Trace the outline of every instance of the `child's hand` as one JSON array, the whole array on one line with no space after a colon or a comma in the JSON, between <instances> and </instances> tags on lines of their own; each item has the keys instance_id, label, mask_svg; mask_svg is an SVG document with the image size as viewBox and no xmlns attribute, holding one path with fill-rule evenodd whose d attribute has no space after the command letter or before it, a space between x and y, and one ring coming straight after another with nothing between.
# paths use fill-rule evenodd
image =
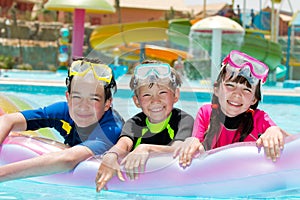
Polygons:
<instances>
[{"instance_id":1,"label":"child's hand","mask_svg":"<svg viewBox=\"0 0 300 200\"><path fill-rule=\"evenodd\" d=\"M134 151L129 154L122 160L121 165L124 165L124 169L125 167L127 178L128 176L131 180L135 180L138 179L138 175L139 173L143 173L145 170L145 165L147 161L149 156L149 152L148 147L146 144L140 144Z\"/></svg>"},{"instance_id":2,"label":"child's hand","mask_svg":"<svg viewBox=\"0 0 300 200\"><path fill-rule=\"evenodd\" d=\"M179 146L174 152L173 156L174 158L179 155L179 164L184 168L190 165L194 156L196 153L200 153L200 154L205 152L205 150L203 146L198 139L199 138L193 137L188 137L190 138L186 138L184 142L181 144Z\"/></svg>"},{"instance_id":3,"label":"child's hand","mask_svg":"<svg viewBox=\"0 0 300 200\"><path fill-rule=\"evenodd\" d=\"M260 136L260 137L256 142L257 146L260 147L264 147L264 150L266 157L272 159L273 163L274 162L280 157L281 151L284 147L284 138L289 135L289 134L280 129L278 126L272 126L268 128L265 133Z\"/></svg>"},{"instance_id":4,"label":"child's hand","mask_svg":"<svg viewBox=\"0 0 300 200\"><path fill-rule=\"evenodd\" d=\"M121 181L125 181L125 180L121 172L119 163L118 162L117 155L114 153L108 153L103 157L102 162L98 170L97 175L95 180L96 184L96 188L97 192L99 192L104 188L106 188L106 184L116 173L118 176L118 177Z\"/></svg>"}]
</instances>

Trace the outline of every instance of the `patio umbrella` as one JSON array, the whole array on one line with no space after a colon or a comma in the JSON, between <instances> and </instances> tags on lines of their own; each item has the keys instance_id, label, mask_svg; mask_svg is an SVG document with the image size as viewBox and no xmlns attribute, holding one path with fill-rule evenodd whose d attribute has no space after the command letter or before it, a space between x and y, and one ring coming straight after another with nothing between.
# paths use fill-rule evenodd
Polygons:
<instances>
[{"instance_id":1,"label":"patio umbrella","mask_svg":"<svg viewBox=\"0 0 300 200\"><path fill-rule=\"evenodd\" d=\"M50 0L45 4L45 8L49 10L55 10L69 12L73 12L74 14L73 30L72 41L72 57L78 57L82 56L84 39L84 25L85 13L114 13L116 9L105 0L64 0L65 1L57 0Z\"/></svg>"}]
</instances>

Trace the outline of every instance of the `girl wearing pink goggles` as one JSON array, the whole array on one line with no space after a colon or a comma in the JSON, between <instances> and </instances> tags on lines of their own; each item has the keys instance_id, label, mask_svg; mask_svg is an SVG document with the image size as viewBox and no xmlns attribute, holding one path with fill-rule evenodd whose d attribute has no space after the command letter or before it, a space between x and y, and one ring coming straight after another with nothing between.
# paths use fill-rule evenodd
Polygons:
<instances>
[{"instance_id":1,"label":"girl wearing pink goggles","mask_svg":"<svg viewBox=\"0 0 300 200\"><path fill-rule=\"evenodd\" d=\"M235 76L242 76L246 78L250 84L254 84L257 85L257 84L260 79L263 84L266 80L268 75L269 68L265 64L258 60L244 53L240 52L236 50L232 50L224 59L222 63L223 66L226 66L227 70L227 71L231 71L232 75Z\"/></svg>"},{"instance_id":2,"label":"girl wearing pink goggles","mask_svg":"<svg viewBox=\"0 0 300 200\"><path fill-rule=\"evenodd\" d=\"M199 108L194 123L192 137L186 138L184 142L175 150L174 157L179 156L179 163L182 167L186 167L190 165L194 156L198 154L206 155L207 150L218 148L227 145L238 142L246 142L255 141L258 148L263 147L265 155L274 162L279 158L285 142L285 137L291 135L276 125L274 121L270 118L266 112L258 108L258 105L261 100L261 84L266 80L268 73L268 68L265 64L250 56L235 50L229 53L223 61L221 70L214 85L212 100L210 104L205 104Z\"/></svg>"}]
</instances>

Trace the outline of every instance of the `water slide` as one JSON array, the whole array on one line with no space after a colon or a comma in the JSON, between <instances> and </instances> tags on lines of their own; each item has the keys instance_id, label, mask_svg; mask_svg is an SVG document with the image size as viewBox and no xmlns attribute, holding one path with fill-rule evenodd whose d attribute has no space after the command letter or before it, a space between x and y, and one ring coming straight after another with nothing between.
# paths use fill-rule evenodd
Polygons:
<instances>
[{"instance_id":1,"label":"water slide","mask_svg":"<svg viewBox=\"0 0 300 200\"><path fill-rule=\"evenodd\" d=\"M140 22L130 23L116 24L101 26L97 27L90 35L90 45L95 49L102 49L122 44L127 44L133 42L143 42L158 41L167 39L167 34L166 29L168 29L168 21L163 20L159 21ZM148 30L152 30L151 32Z\"/></svg>"},{"instance_id":2,"label":"water slide","mask_svg":"<svg viewBox=\"0 0 300 200\"><path fill-rule=\"evenodd\" d=\"M275 43L263 38L252 35L245 35L243 45L240 50L262 61L268 65L270 69L270 71L272 71L276 70L276 80L280 79L285 77L287 68L286 67L286 66L281 64L281 61L283 57L281 45L279 43Z\"/></svg>"},{"instance_id":3,"label":"water slide","mask_svg":"<svg viewBox=\"0 0 300 200\"><path fill-rule=\"evenodd\" d=\"M140 47L131 43L138 42L145 42L167 40L176 45L186 48L189 46L189 38L188 36L192 25L189 19L175 19L177 20L165 21L158 21L142 22L101 26L95 29L90 36L90 44L95 49L103 49L118 45L124 45L125 52L130 51L135 51L138 55ZM284 70L281 65L282 53L280 44L272 42L264 38L258 36L252 32L251 34L245 34L243 42L240 48L240 50L260 60L268 65L271 71L279 69L280 73L277 73L277 78L281 78L282 74L282 70ZM145 45L145 53L149 52L155 58L163 59L167 58L167 61L171 62L177 59L178 55L182 56L183 58L187 58L187 53L183 51L151 45ZM225 43L222 54L227 54L231 44L232 43Z\"/></svg>"},{"instance_id":4,"label":"water slide","mask_svg":"<svg viewBox=\"0 0 300 200\"><path fill-rule=\"evenodd\" d=\"M118 46L122 54L127 56L128 59L133 60L139 60L140 49L144 49L147 57L156 58L171 63L178 59L178 55L184 59L188 58L187 57L187 52L180 50L154 45L145 44L142 48L140 43L146 42L161 41L168 41L168 32L169 22L164 20L162 21L155 21L143 22L129 23L100 26L93 31L90 37L90 44L93 49L102 50L116 46ZM126 54L132 53L129 55Z\"/></svg>"}]
</instances>

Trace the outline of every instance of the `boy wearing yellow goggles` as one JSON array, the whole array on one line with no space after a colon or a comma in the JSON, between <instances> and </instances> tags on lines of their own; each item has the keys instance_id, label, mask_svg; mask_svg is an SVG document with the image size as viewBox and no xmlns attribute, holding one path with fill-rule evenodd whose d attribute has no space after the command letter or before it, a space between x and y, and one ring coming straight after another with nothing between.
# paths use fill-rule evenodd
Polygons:
<instances>
[{"instance_id":1,"label":"boy wearing yellow goggles","mask_svg":"<svg viewBox=\"0 0 300 200\"><path fill-rule=\"evenodd\" d=\"M124 121L120 116L112 107L112 96L111 89L117 87L111 72L106 65L100 63L99 60L83 58L72 63L69 74L66 80L68 90L66 93L67 102L58 102L45 107L32 110L27 110L15 113L7 114L0 117L0 142L1 144L11 131L17 131L36 130L41 128L50 127L55 129L59 132L67 146L64 150L57 152L53 152L22 161L0 166L0 182L17 179L45 175L69 171L73 169L79 162L83 161L92 156L99 155L103 153L116 143L121 131Z\"/></svg>"}]
</instances>

